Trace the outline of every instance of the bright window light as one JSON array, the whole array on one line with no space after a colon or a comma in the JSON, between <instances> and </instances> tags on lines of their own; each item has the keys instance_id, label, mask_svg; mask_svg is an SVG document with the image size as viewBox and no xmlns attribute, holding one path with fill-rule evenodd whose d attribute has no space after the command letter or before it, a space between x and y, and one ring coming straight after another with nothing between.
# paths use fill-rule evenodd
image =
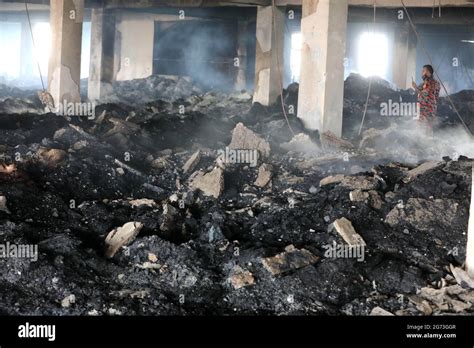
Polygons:
<instances>
[{"instance_id":1,"label":"bright window light","mask_svg":"<svg viewBox=\"0 0 474 348\"><path fill-rule=\"evenodd\" d=\"M1 49L0 60L0 76L6 77L8 79L14 79L19 77L21 65L21 27L20 23L0 22L0 45Z\"/></svg>"},{"instance_id":2,"label":"bright window light","mask_svg":"<svg viewBox=\"0 0 474 348\"><path fill-rule=\"evenodd\" d=\"M302 36L301 33L293 33L291 36L291 53L290 58L291 78L292 82L298 82L300 77L301 61Z\"/></svg>"},{"instance_id":3,"label":"bright window light","mask_svg":"<svg viewBox=\"0 0 474 348\"><path fill-rule=\"evenodd\" d=\"M34 67L33 71L35 76L39 76L39 72L37 67L37 63L39 63L41 71L43 77L48 75L48 64L50 51L51 41L51 35L50 24L46 22L41 22L33 25L33 35L36 49L33 53Z\"/></svg>"},{"instance_id":4,"label":"bright window light","mask_svg":"<svg viewBox=\"0 0 474 348\"><path fill-rule=\"evenodd\" d=\"M46 22L43 22L34 24L33 29L33 33L36 47L36 51L32 58L34 61L34 75L39 76L37 65L37 61L39 62L41 71L43 77L48 75L48 68L51 43L51 33L50 24ZM83 27L82 54L81 55L81 78L87 78L89 74L90 54L90 22L84 22Z\"/></svg>"},{"instance_id":5,"label":"bright window light","mask_svg":"<svg viewBox=\"0 0 474 348\"><path fill-rule=\"evenodd\" d=\"M388 63L388 40L385 34L373 32L366 32L361 35L358 48L358 67L359 73L365 77L374 76L378 76L384 78L386 78Z\"/></svg>"},{"instance_id":6,"label":"bright window light","mask_svg":"<svg viewBox=\"0 0 474 348\"><path fill-rule=\"evenodd\" d=\"M82 40L81 59L81 73L80 75L81 79L89 77L90 56L91 36L91 22L83 22Z\"/></svg>"}]
</instances>

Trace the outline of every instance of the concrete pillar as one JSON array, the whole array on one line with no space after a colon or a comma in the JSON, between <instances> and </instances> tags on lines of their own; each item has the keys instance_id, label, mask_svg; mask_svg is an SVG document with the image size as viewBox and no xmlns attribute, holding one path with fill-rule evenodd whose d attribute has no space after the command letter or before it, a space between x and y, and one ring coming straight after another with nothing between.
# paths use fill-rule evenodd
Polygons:
<instances>
[{"instance_id":1,"label":"concrete pillar","mask_svg":"<svg viewBox=\"0 0 474 348\"><path fill-rule=\"evenodd\" d=\"M80 102L80 78L81 56L82 28L84 9L84 0L50 0L50 20L52 39L51 52L49 62L48 89L54 100L56 107L65 101L71 103L75 103Z\"/></svg>"},{"instance_id":2,"label":"concrete pillar","mask_svg":"<svg viewBox=\"0 0 474 348\"><path fill-rule=\"evenodd\" d=\"M285 20L284 12L278 8L274 11L271 5L264 7L258 7L257 13L256 34L256 50L255 83L253 101L261 103L263 105L269 105L275 102L280 92L280 79L283 79L283 59Z\"/></svg>"},{"instance_id":3,"label":"concrete pillar","mask_svg":"<svg viewBox=\"0 0 474 348\"><path fill-rule=\"evenodd\" d=\"M302 120L306 128L322 132L329 131L340 137L342 133L342 123L344 80L344 63L348 7L348 0L303 0L302 35L301 75L299 88L298 115Z\"/></svg>"},{"instance_id":4,"label":"concrete pillar","mask_svg":"<svg viewBox=\"0 0 474 348\"><path fill-rule=\"evenodd\" d=\"M473 164L471 182L472 180L471 191L471 200L469 216L468 229L468 234L466 252L466 270L470 277L474 279L474 166Z\"/></svg>"},{"instance_id":5,"label":"concrete pillar","mask_svg":"<svg viewBox=\"0 0 474 348\"><path fill-rule=\"evenodd\" d=\"M114 78L119 81L143 78L147 78L153 74L153 62L155 26L155 17L142 13L122 13L117 19L117 36L116 45L117 49L120 54L116 61L119 68Z\"/></svg>"},{"instance_id":6,"label":"concrete pillar","mask_svg":"<svg viewBox=\"0 0 474 348\"><path fill-rule=\"evenodd\" d=\"M248 21L238 21L237 52L237 56L239 64L237 70L235 81L235 90L241 90L246 89L247 85L247 81L246 77L247 73L247 37Z\"/></svg>"},{"instance_id":7,"label":"concrete pillar","mask_svg":"<svg viewBox=\"0 0 474 348\"><path fill-rule=\"evenodd\" d=\"M397 28L394 36L395 38L393 53L392 76L392 82L396 84L401 89L406 89L411 88L412 78L417 78L416 64L417 54L416 50L417 42L416 37L410 28L407 26L401 28Z\"/></svg>"},{"instance_id":8,"label":"concrete pillar","mask_svg":"<svg viewBox=\"0 0 474 348\"><path fill-rule=\"evenodd\" d=\"M88 97L90 101L97 101L111 92L112 88L111 84L114 76L115 34L115 14L112 12L107 12L103 9L92 9L91 18L91 38L90 61L88 85Z\"/></svg>"}]
</instances>

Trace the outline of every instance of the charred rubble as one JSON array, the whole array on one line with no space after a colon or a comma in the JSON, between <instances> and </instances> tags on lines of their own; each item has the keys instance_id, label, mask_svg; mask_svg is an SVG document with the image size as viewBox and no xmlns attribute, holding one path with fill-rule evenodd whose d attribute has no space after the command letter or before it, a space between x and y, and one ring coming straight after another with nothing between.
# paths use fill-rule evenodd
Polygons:
<instances>
[{"instance_id":1,"label":"charred rubble","mask_svg":"<svg viewBox=\"0 0 474 348\"><path fill-rule=\"evenodd\" d=\"M474 291L463 284L460 266L464 262L473 160L463 156L448 157L457 150L444 143L439 149L404 132L399 121L377 117L377 104L384 99L414 98L408 91L394 91L382 81L376 81L363 135L357 133L365 101L366 79L352 75L346 82L344 113L344 141L329 134L308 133L294 114L288 114L292 134L278 102L269 108L251 102L251 96L245 91L228 94L200 91L185 82L151 80L124 82L106 104L97 105L94 119L73 117L69 120L43 111L33 93L3 91L13 98L2 97L0 123L0 240L18 244L38 244L39 259L0 258L0 313L7 315L155 315L302 314L362 315L375 314L420 315L474 312ZM363 259L327 257L327 245L365 244ZM258 150L258 162L233 164L223 158L226 149ZM459 124L444 98L441 102L439 132ZM464 91L453 97L463 115L472 115L472 92ZM286 105L296 105L298 86L293 84L283 94ZM129 93L133 83L151 88L139 105L140 89L136 95ZM153 89L164 91L161 97L153 98ZM392 141L390 146L383 146L381 139ZM464 121L473 129L472 118Z\"/></svg>"}]
</instances>

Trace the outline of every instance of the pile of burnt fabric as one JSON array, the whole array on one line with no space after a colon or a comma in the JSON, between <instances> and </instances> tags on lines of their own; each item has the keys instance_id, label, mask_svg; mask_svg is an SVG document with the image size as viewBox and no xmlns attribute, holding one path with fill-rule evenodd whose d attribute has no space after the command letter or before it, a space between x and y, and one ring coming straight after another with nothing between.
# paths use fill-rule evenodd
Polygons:
<instances>
[{"instance_id":1,"label":"pile of burnt fabric","mask_svg":"<svg viewBox=\"0 0 474 348\"><path fill-rule=\"evenodd\" d=\"M42 113L44 108L42 106L35 91L22 89L15 87L9 86L5 84L0 84L0 114L9 114L32 113Z\"/></svg>"},{"instance_id":2,"label":"pile of burnt fabric","mask_svg":"<svg viewBox=\"0 0 474 348\"><path fill-rule=\"evenodd\" d=\"M469 313L473 311L470 294L459 289L441 290L455 284L453 270L464 262L472 166L473 161L463 157L419 163L384 162L349 142L325 133L318 137L300 132L296 118L288 119L298 134L292 136L282 115L270 108L255 105L246 113L225 117L219 112L203 113L189 108L180 114L179 102L151 102L140 108L110 104L97 107L95 119L74 118L70 121L49 115L0 115L0 236L10 257L0 257L0 314L105 315L309 314L339 314L360 315L375 314L418 315L431 313ZM449 299L433 298L440 289ZM22 245L29 254L17 254Z\"/></svg>"},{"instance_id":3,"label":"pile of burnt fabric","mask_svg":"<svg viewBox=\"0 0 474 348\"><path fill-rule=\"evenodd\" d=\"M414 90L399 90L380 78L373 77L371 91L363 130L371 128L382 129L387 128L394 123L405 125L412 127L416 106L416 96ZM344 117L343 130L345 137L356 138L361 123L367 96L368 80L356 74L352 74L345 80L344 99ZM466 90L454 94L450 96L455 107L454 109L448 97L440 97L438 105L437 119L434 123L435 130L442 130L462 126L461 122L455 110L456 109L467 126L474 132L474 91Z\"/></svg>"},{"instance_id":4,"label":"pile of burnt fabric","mask_svg":"<svg viewBox=\"0 0 474 348\"><path fill-rule=\"evenodd\" d=\"M367 105L367 110L362 131L372 128L377 129L385 129L394 124L401 125L406 128L413 128L413 116L416 116L416 96L414 90L400 90L386 81L378 77L372 77L371 91ZM369 86L369 79L357 74L351 74L344 82L343 137L354 140L360 140L359 131L367 99L367 94ZM466 90L454 94L450 96L457 110L472 133L474 130L474 91ZM447 97L440 97L437 118L435 125L435 130L461 126L459 118ZM299 84L293 83L284 92L284 102L286 106L297 106ZM275 105L280 104L280 99Z\"/></svg>"},{"instance_id":5,"label":"pile of burnt fabric","mask_svg":"<svg viewBox=\"0 0 474 348\"><path fill-rule=\"evenodd\" d=\"M474 90L465 90L450 96L459 114L470 130L471 133L474 133ZM440 98L438 109L438 113L443 119L446 125L456 125L460 122L459 118L447 97L443 97L445 98Z\"/></svg>"},{"instance_id":6,"label":"pile of burnt fabric","mask_svg":"<svg viewBox=\"0 0 474 348\"><path fill-rule=\"evenodd\" d=\"M104 102L120 102L133 105L137 105L140 103L145 103L161 99L171 101L188 98L193 95L201 95L205 93L202 90L192 84L188 78L180 77L172 78L155 75L146 78L121 81L115 81L112 85L111 93L106 96Z\"/></svg>"},{"instance_id":7,"label":"pile of burnt fabric","mask_svg":"<svg viewBox=\"0 0 474 348\"><path fill-rule=\"evenodd\" d=\"M34 90L28 89L24 89L0 83L0 100L3 100L7 98L34 98L36 93Z\"/></svg>"}]
</instances>

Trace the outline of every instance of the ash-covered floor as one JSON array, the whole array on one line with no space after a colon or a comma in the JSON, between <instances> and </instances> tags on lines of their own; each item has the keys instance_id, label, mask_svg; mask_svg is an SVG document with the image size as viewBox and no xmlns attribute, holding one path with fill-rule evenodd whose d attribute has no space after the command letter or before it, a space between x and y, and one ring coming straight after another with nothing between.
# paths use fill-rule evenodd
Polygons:
<instances>
[{"instance_id":1,"label":"ash-covered floor","mask_svg":"<svg viewBox=\"0 0 474 348\"><path fill-rule=\"evenodd\" d=\"M344 142L328 134L307 133L293 112L288 115L295 137L290 131L278 102L269 107L253 104L249 93L203 92L184 79L173 81L157 77L121 83L105 103L96 107L95 118L63 117L43 112L35 93L1 87L0 118L0 197L0 239L14 244L38 244L39 259L0 258L0 313L4 315L127 315L322 314L345 315L391 314L399 315L464 314L473 313L474 291L465 285L461 266L464 261L470 197L474 147L444 97L440 100L439 121L433 138L420 137L411 118L380 117L378 106L382 100L414 100L408 91L394 91L382 80L375 81L363 134L357 136L366 96L367 80L352 74L345 83L344 120ZM464 120L473 132L473 91L465 91L452 96L460 113L472 117ZM347 245L354 238L366 246L357 257L330 257L328 249ZM258 151L258 161L228 161L234 150ZM297 104L298 85L291 85L284 93L285 106Z\"/></svg>"}]
</instances>

